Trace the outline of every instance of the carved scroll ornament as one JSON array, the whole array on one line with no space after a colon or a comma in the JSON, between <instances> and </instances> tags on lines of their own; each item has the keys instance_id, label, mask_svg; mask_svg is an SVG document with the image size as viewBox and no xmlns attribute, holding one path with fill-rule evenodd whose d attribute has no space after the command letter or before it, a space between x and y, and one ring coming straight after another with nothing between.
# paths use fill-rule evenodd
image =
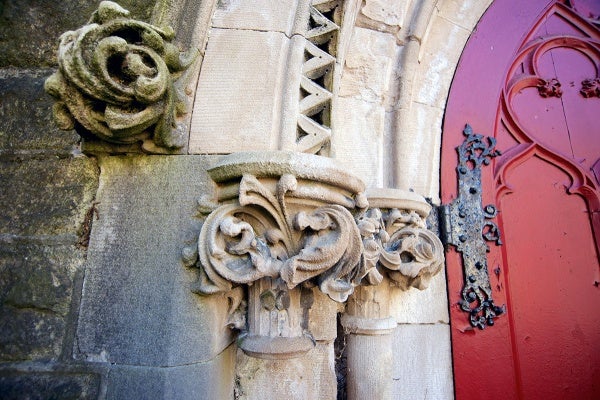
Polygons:
<instances>
[{"instance_id":1,"label":"carved scroll ornament","mask_svg":"<svg viewBox=\"0 0 600 400\"><path fill-rule=\"evenodd\" d=\"M370 204L378 206L370 209L357 220L363 239L364 250L359 277L365 276L364 284L378 285L386 274L401 290L407 290L412 287L422 290L428 287L429 280L442 270L444 258L444 251L442 243L434 233L426 229L425 219L429 213L431 208L421 197L413 193L394 189L379 189L368 196Z\"/></svg>"},{"instance_id":2,"label":"carved scroll ornament","mask_svg":"<svg viewBox=\"0 0 600 400\"><path fill-rule=\"evenodd\" d=\"M74 31L68 31L61 36L58 53L59 70L46 80L45 90L57 100L53 110L55 119L59 127L66 130L76 128L76 123L86 131L100 139L114 143L123 144L145 141L145 147L158 147L166 149L180 148L186 143L182 133L175 130L178 107L177 96L173 85L178 73L188 67L192 62L181 60L178 48L170 42L174 35L172 31L129 18L129 12L113 2L103 0L86 25Z\"/></svg>"},{"instance_id":3,"label":"carved scroll ornament","mask_svg":"<svg viewBox=\"0 0 600 400\"><path fill-rule=\"evenodd\" d=\"M376 283L379 277L381 265L388 269L390 277L405 289L411 286L423 288L427 279L441 269L443 254L440 240L424 228L423 216L405 208L382 211L377 208L369 210L362 182L334 164L333 160L313 155L283 152L263 152L259 153L239 153L224 157L209 173L218 186L218 200L222 203L207 216L199 235L197 247L187 249L184 258L187 265L198 267L200 274L195 291L201 294L227 293L235 305L228 320L232 326L242 331L238 343L247 354L262 358L290 358L304 353L314 346L308 327L309 310L313 301L312 291L316 287L336 302L345 302L366 275L365 282ZM240 299L240 287L245 287L247 302Z\"/></svg>"}]
</instances>

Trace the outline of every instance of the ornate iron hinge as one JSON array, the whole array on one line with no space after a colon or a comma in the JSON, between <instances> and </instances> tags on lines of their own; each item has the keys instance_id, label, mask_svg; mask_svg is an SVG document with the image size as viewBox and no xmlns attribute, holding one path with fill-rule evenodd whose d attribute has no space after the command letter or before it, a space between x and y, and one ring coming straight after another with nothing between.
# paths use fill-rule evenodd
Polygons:
<instances>
[{"instance_id":1,"label":"ornate iron hinge","mask_svg":"<svg viewBox=\"0 0 600 400\"><path fill-rule=\"evenodd\" d=\"M474 133L470 126L466 125L464 130L465 140L457 149L459 161L457 169L458 181L458 197L449 204L440 206L440 234L445 245L453 245L462 255L464 275L464 286L461 294L462 298L460 305L462 309L470 314L470 324L483 330L486 325L492 326L495 318L504 312L504 308L494 305L487 263L487 253L490 249L485 241L493 241L498 245L502 245L499 227L492 220L499 212L493 203L483 207L482 200L481 167L489 164L492 158L501 154L499 150L494 149L497 141L493 138Z\"/></svg>"}]
</instances>

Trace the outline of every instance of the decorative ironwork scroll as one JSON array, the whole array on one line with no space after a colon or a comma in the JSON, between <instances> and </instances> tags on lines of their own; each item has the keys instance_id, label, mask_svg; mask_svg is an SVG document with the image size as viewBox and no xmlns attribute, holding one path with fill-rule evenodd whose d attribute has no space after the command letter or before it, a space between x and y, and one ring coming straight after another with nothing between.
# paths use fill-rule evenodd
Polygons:
<instances>
[{"instance_id":1,"label":"decorative ironwork scroll","mask_svg":"<svg viewBox=\"0 0 600 400\"><path fill-rule=\"evenodd\" d=\"M494 138L484 136L475 133L468 124L463 132L466 137L463 143L457 147L459 162L457 169L458 175L458 196L451 204L442 206L441 228L444 243L453 245L462 254L464 274L464 286L461 294L462 298L460 305L463 310L470 313L470 322L472 326L484 329L486 325L490 326L494 324L494 318L503 313L505 309L494 304L488 271L486 252L490 251L486 241L493 241L498 245L502 244L498 226L491 220L498 214L495 206L491 204L483 207L481 189L481 167L489 164L492 158L501 154L499 150L494 149L496 142Z\"/></svg>"}]
</instances>

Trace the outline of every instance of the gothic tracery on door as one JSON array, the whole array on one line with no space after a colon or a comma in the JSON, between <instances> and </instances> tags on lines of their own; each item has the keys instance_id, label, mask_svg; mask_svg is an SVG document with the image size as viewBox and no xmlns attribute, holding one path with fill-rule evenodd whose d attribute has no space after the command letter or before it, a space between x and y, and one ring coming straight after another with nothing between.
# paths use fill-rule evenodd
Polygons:
<instances>
[{"instance_id":1,"label":"gothic tracery on door","mask_svg":"<svg viewBox=\"0 0 600 400\"><path fill-rule=\"evenodd\" d=\"M541 1L494 3L483 18L463 53L452 88L445 117L442 165L442 200L448 203L455 195L455 147L460 143L463 126L467 121L479 132L495 137L504 155L495 159L483 179L484 202L499 205L499 223L505 242L504 246L490 249L488 260L494 297L498 304L506 303L507 313L492 327L481 330L472 329L457 303L463 279L458 255L451 252L447 256L456 391L457 399L483 396L517 398L597 398L600 394L600 283L598 258L600 241L600 142L597 115L600 110L600 35L597 2Z\"/></svg>"}]
</instances>

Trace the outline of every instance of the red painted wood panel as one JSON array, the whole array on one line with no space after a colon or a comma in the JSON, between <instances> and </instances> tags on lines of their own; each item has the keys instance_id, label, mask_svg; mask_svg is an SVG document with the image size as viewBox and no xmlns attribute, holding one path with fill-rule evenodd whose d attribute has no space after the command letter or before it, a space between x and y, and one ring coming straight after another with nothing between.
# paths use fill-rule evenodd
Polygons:
<instances>
[{"instance_id":1,"label":"red painted wood panel","mask_svg":"<svg viewBox=\"0 0 600 400\"><path fill-rule=\"evenodd\" d=\"M456 394L458 399L600 399L600 270L598 252L600 241L600 181L600 86L597 96L582 96L582 80L600 80L600 33L597 18L600 13L600 2L580 0L565 2L530 0L524 1L496 1L482 18L463 53L451 90L444 122L442 150L442 201L447 204L456 196L456 147L463 141L462 130L467 122L479 133L495 137L504 154L483 171L483 203L497 203L500 213L497 219L504 236L504 246L491 246L488 261L495 304L506 304L507 313L496 320L494 326L481 330L471 328L466 314L458 306L463 279L460 255L451 250L446 254Z\"/></svg>"}]
</instances>

